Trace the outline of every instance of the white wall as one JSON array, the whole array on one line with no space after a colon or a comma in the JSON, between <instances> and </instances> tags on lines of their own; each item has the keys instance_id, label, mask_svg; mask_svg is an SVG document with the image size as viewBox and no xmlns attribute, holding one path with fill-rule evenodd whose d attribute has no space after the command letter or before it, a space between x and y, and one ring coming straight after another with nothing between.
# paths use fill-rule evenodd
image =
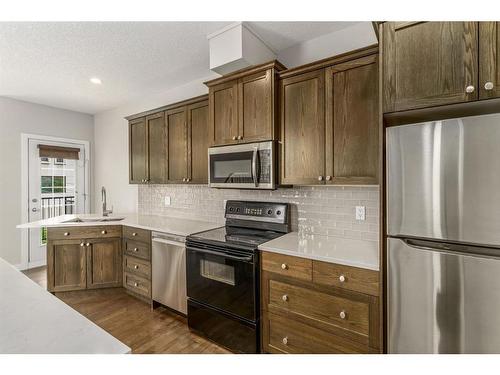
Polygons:
<instances>
[{"instance_id":1,"label":"white wall","mask_svg":"<svg viewBox=\"0 0 500 375\"><path fill-rule=\"evenodd\" d=\"M113 205L114 213L126 213L137 212L137 200L138 194L137 185L129 185L128 136L128 123L123 117L152 109L193 97L205 94L209 91L203 82L218 76L214 73L210 75L171 90L154 94L124 105L116 109L96 114L94 131L95 145L95 157L96 163L94 172L95 204L95 212L101 213L102 209L100 194L101 187L105 185L107 192L108 205Z\"/></svg>"},{"instance_id":2,"label":"white wall","mask_svg":"<svg viewBox=\"0 0 500 375\"><path fill-rule=\"evenodd\" d=\"M346 52L378 43L371 22L362 22L329 34L326 34L290 47L285 50L279 52L277 59L289 68L291 68Z\"/></svg>"},{"instance_id":3,"label":"white wall","mask_svg":"<svg viewBox=\"0 0 500 375\"><path fill-rule=\"evenodd\" d=\"M11 263L16 265L21 263L21 230L15 228L21 221L21 133L27 133L90 141L92 156L94 134L93 129L93 116L86 114L30 103L4 97L0 97L0 195L1 199L0 224L0 257ZM92 162L90 176L92 185Z\"/></svg>"}]
</instances>

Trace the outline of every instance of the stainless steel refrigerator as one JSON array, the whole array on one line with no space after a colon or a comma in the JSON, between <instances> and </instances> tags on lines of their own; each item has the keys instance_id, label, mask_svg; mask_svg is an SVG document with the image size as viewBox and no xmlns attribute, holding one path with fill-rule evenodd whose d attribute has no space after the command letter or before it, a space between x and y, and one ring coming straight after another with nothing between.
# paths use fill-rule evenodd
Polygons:
<instances>
[{"instance_id":1,"label":"stainless steel refrigerator","mask_svg":"<svg viewBox=\"0 0 500 375\"><path fill-rule=\"evenodd\" d=\"M386 130L387 206L387 246L388 352L393 353L500 353L500 113L392 127Z\"/></svg>"}]
</instances>

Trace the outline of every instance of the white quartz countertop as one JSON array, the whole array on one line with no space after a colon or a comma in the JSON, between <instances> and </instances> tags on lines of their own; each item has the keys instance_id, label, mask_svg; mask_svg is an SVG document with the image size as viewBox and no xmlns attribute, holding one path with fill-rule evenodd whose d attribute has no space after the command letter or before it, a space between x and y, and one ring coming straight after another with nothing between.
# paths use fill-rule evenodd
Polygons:
<instances>
[{"instance_id":1,"label":"white quartz countertop","mask_svg":"<svg viewBox=\"0 0 500 375\"><path fill-rule=\"evenodd\" d=\"M374 241L361 240L330 236L300 234L297 232L292 232L260 245L259 250L277 253L344 265L379 271L379 249L378 242Z\"/></svg>"},{"instance_id":2,"label":"white quartz countertop","mask_svg":"<svg viewBox=\"0 0 500 375\"><path fill-rule=\"evenodd\" d=\"M164 216L152 215L124 214L114 214L109 216L108 219L124 218L123 220L103 221L67 222L78 218L87 220L104 218L95 214L82 214L80 215L63 215L44 220L37 221L19 225L16 227L21 229L26 228L55 227L87 226L108 225L123 225L182 236L186 236L195 233L220 227L222 225L219 224L196 220L181 218Z\"/></svg>"},{"instance_id":3,"label":"white quartz countertop","mask_svg":"<svg viewBox=\"0 0 500 375\"><path fill-rule=\"evenodd\" d=\"M121 354L130 353L131 349L35 283L0 257L0 354L14 353L37 354L93 354L97 353L106 354Z\"/></svg>"}]
</instances>

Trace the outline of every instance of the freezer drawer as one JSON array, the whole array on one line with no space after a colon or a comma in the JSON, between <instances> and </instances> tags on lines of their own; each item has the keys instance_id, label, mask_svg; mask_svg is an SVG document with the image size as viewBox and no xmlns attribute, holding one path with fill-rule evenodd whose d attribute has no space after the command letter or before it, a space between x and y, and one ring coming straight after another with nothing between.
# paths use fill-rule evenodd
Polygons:
<instances>
[{"instance_id":1,"label":"freezer drawer","mask_svg":"<svg viewBox=\"0 0 500 375\"><path fill-rule=\"evenodd\" d=\"M500 353L500 259L489 257L452 253L426 248L410 246L401 239L388 238L388 353Z\"/></svg>"},{"instance_id":2,"label":"freezer drawer","mask_svg":"<svg viewBox=\"0 0 500 375\"><path fill-rule=\"evenodd\" d=\"M387 128L387 216L388 234L394 236L399 235L451 240L477 244L500 245L500 171L497 164L500 159L500 113L393 127Z\"/></svg>"}]
</instances>

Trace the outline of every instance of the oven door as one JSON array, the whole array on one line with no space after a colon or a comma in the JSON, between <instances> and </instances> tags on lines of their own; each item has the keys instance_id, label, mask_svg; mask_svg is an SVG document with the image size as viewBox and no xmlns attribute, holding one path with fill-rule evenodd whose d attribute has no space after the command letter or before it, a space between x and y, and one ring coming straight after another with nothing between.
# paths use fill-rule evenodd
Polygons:
<instances>
[{"instance_id":1,"label":"oven door","mask_svg":"<svg viewBox=\"0 0 500 375\"><path fill-rule=\"evenodd\" d=\"M232 315L252 321L257 321L257 306L256 299L257 283L256 254L247 254L237 251L220 251L209 245L187 244L187 292L189 299L223 311Z\"/></svg>"},{"instance_id":2,"label":"oven door","mask_svg":"<svg viewBox=\"0 0 500 375\"><path fill-rule=\"evenodd\" d=\"M272 141L219 147L213 147L209 149L209 181L210 187L227 188L268 189L275 189L274 164L274 146Z\"/></svg>"}]
</instances>

